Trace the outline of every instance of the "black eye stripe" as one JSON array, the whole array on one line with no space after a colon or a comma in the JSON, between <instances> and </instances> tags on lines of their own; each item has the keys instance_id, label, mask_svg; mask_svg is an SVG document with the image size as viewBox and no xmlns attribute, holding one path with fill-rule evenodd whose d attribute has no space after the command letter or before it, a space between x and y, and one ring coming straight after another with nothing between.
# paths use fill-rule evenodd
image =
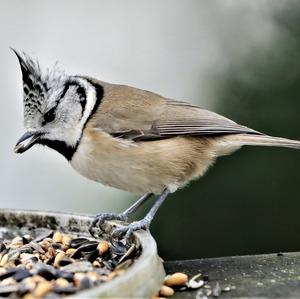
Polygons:
<instances>
[{"instance_id":1,"label":"black eye stripe","mask_svg":"<svg viewBox=\"0 0 300 299\"><path fill-rule=\"evenodd\" d=\"M60 96L60 100L61 99L64 97L70 86L71 85L66 85L63 90Z\"/></svg>"}]
</instances>

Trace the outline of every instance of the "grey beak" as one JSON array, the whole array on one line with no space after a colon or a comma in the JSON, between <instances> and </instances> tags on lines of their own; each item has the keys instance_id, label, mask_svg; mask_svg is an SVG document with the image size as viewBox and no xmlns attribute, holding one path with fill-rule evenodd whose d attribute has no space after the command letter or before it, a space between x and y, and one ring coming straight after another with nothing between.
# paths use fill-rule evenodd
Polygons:
<instances>
[{"instance_id":1,"label":"grey beak","mask_svg":"<svg viewBox=\"0 0 300 299\"><path fill-rule=\"evenodd\" d=\"M38 140L41 135L41 133L39 132L27 132L23 134L17 142L16 147L15 145L14 152L17 153L23 153L32 147Z\"/></svg>"}]
</instances>

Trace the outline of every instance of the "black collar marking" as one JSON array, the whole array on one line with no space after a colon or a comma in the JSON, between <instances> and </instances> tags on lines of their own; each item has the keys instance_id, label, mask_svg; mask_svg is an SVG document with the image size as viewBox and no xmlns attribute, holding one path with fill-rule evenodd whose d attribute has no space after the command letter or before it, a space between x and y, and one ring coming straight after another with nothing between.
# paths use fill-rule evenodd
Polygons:
<instances>
[{"instance_id":1,"label":"black collar marking","mask_svg":"<svg viewBox=\"0 0 300 299\"><path fill-rule=\"evenodd\" d=\"M100 84L93 82L91 79L87 78L83 78L86 80L95 88L96 96L96 101L92 110L90 114L85 123L83 128L85 128L85 127L87 123L95 113L97 110L104 96L104 88Z\"/></svg>"}]
</instances>

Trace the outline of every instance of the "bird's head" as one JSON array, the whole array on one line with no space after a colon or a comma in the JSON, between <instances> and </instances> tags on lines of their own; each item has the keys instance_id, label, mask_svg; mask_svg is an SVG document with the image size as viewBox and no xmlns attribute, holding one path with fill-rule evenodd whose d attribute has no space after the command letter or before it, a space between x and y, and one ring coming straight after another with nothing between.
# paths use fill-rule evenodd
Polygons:
<instances>
[{"instance_id":1,"label":"bird's head","mask_svg":"<svg viewBox=\"0 0 300 299\"><path fill-rule=\"evenodd\" d=\"M79 76L67 76L56 68L50 71L43 73L38 63L32 60L29 56L24 53L20 54L14 50L18 58L22 72L23 82L24 122L26 132L18 141L15 147L15 153L23 153L36 144L40 144L48 146L58 151L70 160L75 152L81 137L83 129L95 106L97 101L97 91L94 85L89 79Z\"/></svg>"}]
</instances>

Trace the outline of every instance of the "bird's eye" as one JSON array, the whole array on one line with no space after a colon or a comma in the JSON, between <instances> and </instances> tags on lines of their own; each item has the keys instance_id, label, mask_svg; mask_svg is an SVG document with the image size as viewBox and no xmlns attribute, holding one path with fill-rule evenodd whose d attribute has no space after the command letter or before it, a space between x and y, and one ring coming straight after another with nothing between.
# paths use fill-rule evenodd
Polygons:
<instances>
[{"instance_id":1,"label":"bird's eye","mask_svg":"<svg viewBox=\"0 0 300 299\"><path fill-rule=\"evenodd\" d=\"M56 107L53 108L49 110L49 111L45 113L43 117L44 117L44 121L45 123L49 123L53 121L54 120L56 115L55 113L55 109Z\"/></svg>"}]
</instances>

